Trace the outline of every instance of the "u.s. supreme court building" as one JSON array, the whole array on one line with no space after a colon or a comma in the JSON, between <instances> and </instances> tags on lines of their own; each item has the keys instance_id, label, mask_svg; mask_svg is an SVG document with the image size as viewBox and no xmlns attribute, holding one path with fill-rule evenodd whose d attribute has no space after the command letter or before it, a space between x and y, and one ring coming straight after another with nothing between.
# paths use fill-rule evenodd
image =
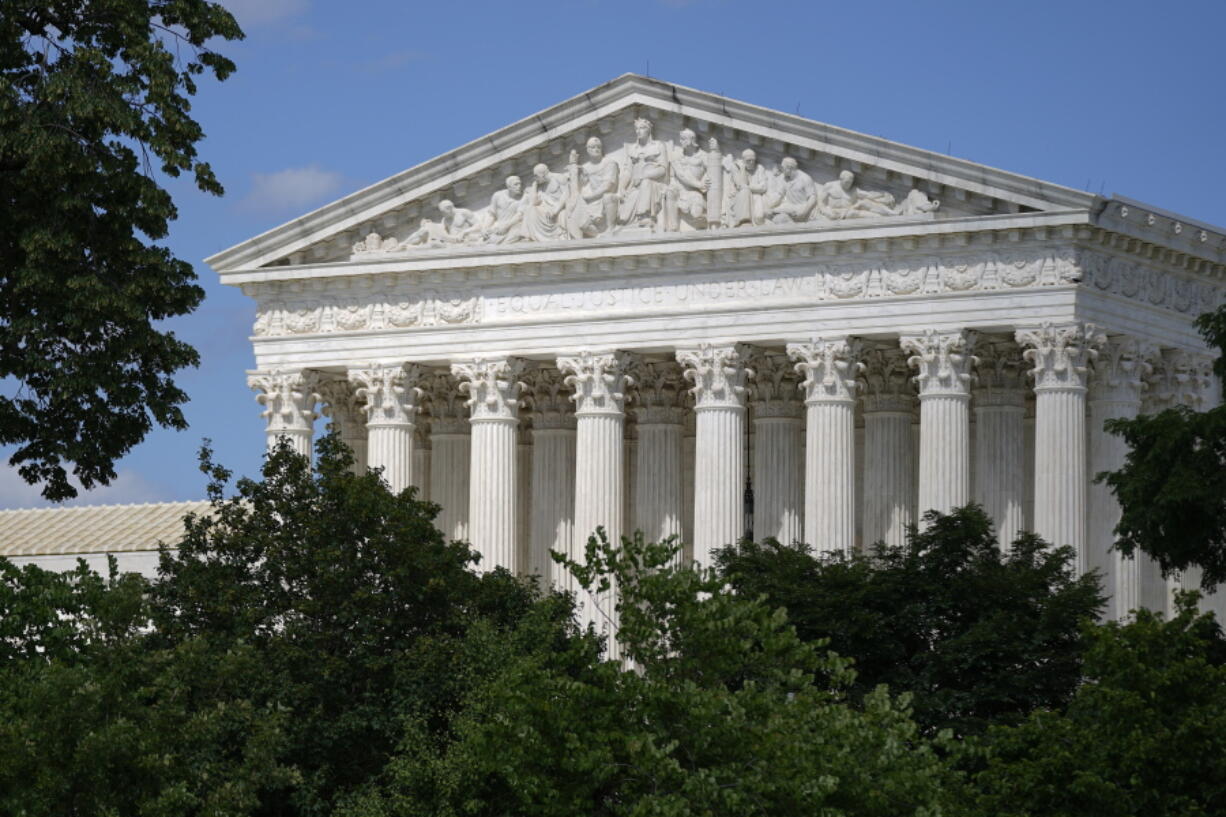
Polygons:
<instances>
[{"instance_id":1,"label":"u.s. supreme court building","mask_svg":"<svg viewBox=\"0 0 1226 817\"><path fill-rule=\"evenodd\" d=\"M363 466L380 467L393 489L413 485L443 508L437 524L483 553L482 563L559 579L548 550L577 552L598 524L615 537L637 529L653 539L679 535L696 561L745 535L804 541L822 551L845 551L879 541L898 544L924 511L980 502L995 521L1005 545L1023 528L1077 551L1079 568L1101 570L1114 617L1140 605L1163 610L1180 579L1165 580L1146 559L1127 560L1110 550L1118 508L1093 475L1123 462L1123 442L1102 432L1103 421L1181 404L1204 409L1222 398L1192 319L1226 299L1226 231L1128 199L1094 195L648 78L628 74L208 258L224 283L239 287L258 304L249 383L257 393L270 440L285 435L304 453L327 421L335 424Z\"/></svg>"}]
</instances>

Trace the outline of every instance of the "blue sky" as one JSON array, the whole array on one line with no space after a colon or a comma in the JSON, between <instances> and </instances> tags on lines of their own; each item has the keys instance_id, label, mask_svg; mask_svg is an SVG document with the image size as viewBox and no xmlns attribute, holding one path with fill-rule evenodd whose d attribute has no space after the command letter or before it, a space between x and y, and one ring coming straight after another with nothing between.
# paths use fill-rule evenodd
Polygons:
<instances>
[{"instance_id":1,"label":"blue sky","mask_svg":"<svg viewBox=\"0 0 1226 817\"><path fill-rule=\"evenodd\" d=\"M169 183L181 210L168 243L195 266L208 298L199 311L170 325L201 351L202 365L179 379L191 397L185 432L157 431L120 463L115 484L83 495L78 503L138 502L202 498L204 485L194 461L202 437L212 438L220 460L241 474L256 472L263 449L263 420L245 381L253 306L240 292L221 286L200 259L326 203L629 71L636 72L1081 189L1126 195L1213 224L1226 225L1226 48L1226 2L1045 2L742 2L703 0L437 3L316 0L229 0L249 36L243 43L220 46L239 66L226 83L204 82L193 110L208 134L200 149L228 190L222 200L199 194L183 181ZM0 508L43 504L7 466L0 466Z\"/></svg>"}]
</instances>

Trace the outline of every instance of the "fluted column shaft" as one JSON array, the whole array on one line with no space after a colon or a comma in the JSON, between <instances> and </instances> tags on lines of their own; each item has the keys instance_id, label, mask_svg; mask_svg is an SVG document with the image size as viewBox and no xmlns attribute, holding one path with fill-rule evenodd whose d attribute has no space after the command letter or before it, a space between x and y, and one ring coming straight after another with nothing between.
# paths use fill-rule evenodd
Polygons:
<instances>
[{"instance_id":1,"label":"fluted column shaft","mask_svg":"<svg viewBox=\"0 0 1226 817\"><path fill-rule=\"evenodd\" d=\"M1007 550L1019 533L1025 528L1024 511L1024 438L1025 398L1021 389L1005 391L978 391L975 402L976 434L976 471L975 499L994 522L1000 547Z\"/></svg>"},{"instance_id":2,"label":"fluted column shaft","mask_svg":"<svg viewBox=\"0 0 1226 817\"><path fill-rule=\"evenodd\" d=\"M313 372L294 370L252 371L248 377L249 387L258 392L256 400L264 409L261 415L267 422L266 432L268 449L274 448L280 438L285 438L295 452L310 459L312 455L313 423L317 415L315 407L321 398L317 390L319 382Z\"/></svg>"},{"instance_id":3,"label":"fluted column shaft","mask_svg":"<svg viewBox=\"0 0 1226 817\"><path fill-rule=\"evenodd\" d=\"M635 357L621 353L596 354L584 352L572 357L558 358L558 368L566 374L565 381L574 391L576 435L574 538L570 551L572 559L583 563L586 544L598 527L603 527L610 542L618 546L624 531L624 404L626 388L634 383L630 372L638 365ZM580 594L580 622L592 624L607 636L608 655L615 658L621 654L616 639L618 617L617 608L617 589L614 585L605 593Z\"/></svg>"},{"instance_id":4,"label":"fluted column shaft","mask_svg":"<svg viewBox=\"0 0 1226 817\"><path fill-rule=\"evenodd\" d=\"M469 523L471 542L482 556L479 568L486 570L503 567L513 572L521 572L517 542L517 519L519 508L517 451L520 378L525 367L522 361L514 359L479 359L469 363L452 364L452 373L460 382L460 389L469 396L468 405L471 411L472 440L469 497Z\"/></svg>"},{"instance_id":5,"label":"fluted column shaft","mask_svg":"<svg viewBox=\"0 0 1226 817\"><path fill-rule=\"evenodd\" d=\"M787 350L803 378L806 412L805 473L805 540L820 553L850 553L855 544L855 405L859 373L864 369L860 359L862 348L858 341L843 337L816 338L810 343L788 345Z\"/></svg>"},{"instance_id":6,"label":"fluted column shaft","mask_svg":"<svg viewBox=\"0 0 1226 817\"><path fill-rule=\"evenodd\" d=\"M744 362L751 350L741 346L721 346L703 345L696 349L677 351L677 359L683 369L684 377L694 385L691 391L695 400L695 468L693 560L701 565L711 566L713 550L737 543L743 535L743 495L746 471L745 454L745 415L746 381L750 373Z\"/></svg>"},{"instance_id":7,"label":"fluted column shaft","mask_svg":"<svg viewBox=\"0 0 1226 817\"><path fill-rule=\"evenodd\" d=\"M516 563L520 572L526 575L533 573L530 563L532 558L531 547L531 516L530 518L533 460L531 431L521 426L517 431L516 464L517 475L516 480L517 494L515 502L516 508Z\"/></svg>"},{"instance_id":8,"label":"fluted column shaft","mask_svg":"<svg viewBox=\"0 0 1226 817\"><path fill-rule=\"evenodd\" d=\"M449 540L469 541L469 493L471 450L471 431L468 419L451 419L446 421L436 420L431 424L430 499L441 507L435 524Z\"/></svg>"},{"instance_id":9,"label":"fluted column shaft","mask_svg":"<svg viewBox=\"0 0 1226 817\"><path fill-rule=\"evenodd\" d=\"M382 470L383 477L392 492L399 493L410 485L412 480L416 414L422 390L417 386L424 372L416 365L398 366L373 366L351 369L347 378L356 386L355 393L365 409L367 435L366 458L368 467Z\"/></svg>"},{"instance_id":10,"label":"fluted column shaft","mask_svg":"<svg viewBox=\"0 0 1226 817\"><path fill-rule=\"evenodd\" d=\"M753 457L754 519L753 536L756 542L772 537L785 544L801 541L804 535L804 467L803 422L800 414L801 404L795 400L795 411L773 415L759 411L756 403L754 418L755 445Z\"/></svg>"},{"instance_id":11,"label":"fluted column shaft","mask_svg":"<svg viewBox=\"0 0 1226 817\"><path fill-rule=\"evenodd\" d=\"M553 562L549 552L571 553L575 538L574 516L576 508L576 432L572 416L569 424L546 428L538 419L533 428L531 507L531 529L528 571L542 577L562 589L573 592L577 589L568 571Z\"/></svg>"},{"instance_id":12,"label":"fluted column shaft","mask_svg":"<svg viewBox=\"0 0 1226 817\"><path fill-rule=\"evenodd\" d=\"M918 371L917 381L920 404L920 432L918 510L921 516L930 510L946 513L970 500L970 444L969 412L971 372L975 359L969 352L975 341L974 333L965 331L941 333L930 330L922 334L902 336L900 346L912 354L907 363Z\"/></svg>"},{"instance_id":13,"label":"fluted column shaft","mask_svg":"<svg viewBox=\"0 0 1226 817\"><path fill-rule=\"evenodd\" d=\"M412 483L418 487L418 499L427 499L431 497L430 480L430 472L431 450L428 435L422 434L419 421L419 427L416 433L413 454Z\"/></svg>"},{"instance_id":14,"label":"fluted column shaft","mask_svg":"<svg viewBox=\"0 0 1226 817\"><path fill-rule=\"evenodd\" d=\"M1089 363L1097 356L1097 349L1106 339L1094 326L1077 324L1059 325L1046 324L1032 329L1019 329L1016 333L1017 342L1024 348L1024 358L1032 364L1036 399L1035 436L1035 532L1054 545L1072 547L1077 555L1076 569L1079 574L1087 569L1089 560L1086 540L1087 518L1087 491L1086 386Z\"/></svg>"},{"instance_id":15,"label":"fluted column shaft","mask_svg":"<svg viewBox=\"0 0 1226 817\"><path fill-rule=\"evenodd\" d=\"M912 437L913 412L912 397L900 395L878 396L868 395L864 400L864 455L863 540L866 545L882 542L888 546L905 545L907 526L914 523L915 483L915 455Z\"/></svg>"},{"instance_id":16,"label":"fluted column shaft","mask_svg":"<svg viewBox=\"0 0 1226 817\"><path fill-rule=\"evenodd\" d=\"M670 537L680 538L682 534L682 426L680 409L654 408L639 410L638 425L637 476L635 482L635 528L642 532L647 541L662 541Z\"/></svg>"}]
</instances>

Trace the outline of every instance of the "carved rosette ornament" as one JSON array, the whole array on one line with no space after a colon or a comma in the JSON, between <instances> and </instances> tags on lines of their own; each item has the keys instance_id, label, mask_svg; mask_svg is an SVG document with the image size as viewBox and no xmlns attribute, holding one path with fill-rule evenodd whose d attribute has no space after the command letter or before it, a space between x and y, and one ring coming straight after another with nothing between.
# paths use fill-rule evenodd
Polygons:
<instances>
[{"instance_id":1,"label":"carved rosette ornament","mask_svg":"<svg viewBox=\"0 0 1226 817\"><path fill-rule=\"evenodd\" d=\"M802 387L804 391L806 404L834 402L854 402L859 385L858 379L865 366L859 361L863 349L861 341L845 338L815 338L811 343L789 344L787 348L788 355L795 363L795 370L803 376Z\"/></svg>"},{"instance_id":2,"label":"carved rosette ornament","mask_svg":"<svg viewBox=\"0 0 1226 817\"><path fill-rule=\"evenodd\" d=\"M1106 342L1106 336L1093 324L1056 325L1045 323L1039 327L1018 330L1015 334L1016 341L1024 348L1023 357L1032 367L1030 372L1036 392L1052 390L1085 390L1089 366L1098 355L1098 348Z\"/></svg>"},{"instance_id":3,"label":"carved rosette ornament","mask_svg":"<svg viewBox=\"0 0 1226 817\"><path fill-rule=\"evenodd\" d=\"M355 397L364 403L367 427L412 427L424 391L417 384L424 381L425 374L422 368L414 363L401 366L374 366L350 370L348 374L350 382L356 386Z\"/></svg>"},{"instance_id":4,"label":"carved rosette ornament","mask_svg":"<svg viewBox=\"0 0 1226 817\"><path fill-rule=\"evenodd\" d=\"M891 346L867 349L862 353L863 369L861 385L865 412L883 412L910 413L914 410L915 390L911 380L907 354L900 348Z\"/></svg>"},{"instance_id":5,"label":"carved rosette ornament","mask_svg":"<svg viewBox=\"0 0 1226 817\"><path fill-rule=\"evenodd\" d=\"M941 333L934 330L927 330L923 334L905 335L900 338L900 345L903 350L911 353L907 364L918 371L915 381L922 397L930 395L968 395L977 358L970 353L977 340L976 333L968 330Z\"/></svg>"},{"instance_id":6,"label":"carved rosette ornament","mask_svg":"<svg viewBox=\"0 0 1226 817\"><path fill-rule=\"evenodd\" d=\"M639 424L682 424L684 411L682 405L684 393L682 373L678 364L670 361L643 363L637 371L637 407L635 411L636 418Z\"/></svg>"},{"instance_id":7,"label":"carved rosette ornament","mask_svg":"<svg viewBox=\"0 0 1226 817\"><path fill-rule=\"evenodd\" d=\"M600 414L623 415L627 389L635 383L639 360L636 356L625 352L595 353L584 351L573 357L559 357L557 363L559 370L565 374L564 383L574 391L572 398L575 404L577 416Z\"/></svg>"},{"instance_id":8,"label":"carved rosette ornament","mask_svg":"<svg viewBox=\"0 0 1226 817\"><path fill-rule=\"evenodd\" d=\"M745 360L752 355L752 348L744 344L721 346L703 344L694 349L677 350L676 359L683 368L683 377L693 385L689 390L695 401L694 407L697 412L709 408L743 408L747 389L746 382L753 373L745 364Z\"/></svg>"},{"instance_id":9,"label":"carved rosette ornament","mask_svg":"<svg viewBox=\"0 0 1226 817\"><path fill-rule=\"evenodd\" d=\"M781 417L788 418L800 418L803 414L803 404L800 399L800 381L794 366L790 364L787 356L756 349L747 362L753 373L748 383L749 395L755 418Z\"/></svg>"},{"instance_id":10,"label":"carved rosette ornament","mask_svg":"<svg viewBox=\"0 0 1226 817\"><path fill-rule=\"evenodd\" d=\"M468 396L466 405L471 409L471 421L495 420L514 421L518 418L519 397L522 386L521 378L526 368L525 362L515 358L498 359L476 359L470 362L452 364L451 372L459 382L459 390Z\"/></svg>"},{"instance_id":11,"label":"carved rosette ornament","mask_svg":"<svg viewBox=\"0 0 1226 817\"><path fill-rule=\"evenodd\" d=\"M271 441L282 434L297 435L306 434L308 454L311 431L314 419L318 416L315 407L322 397L317 393L318 379L313 372L298 370L269 370L250 373L248 377L248 386L257 392L256 401L265 408L261 414L267 421L267 430Z\"/></svg>"}]
</instances>

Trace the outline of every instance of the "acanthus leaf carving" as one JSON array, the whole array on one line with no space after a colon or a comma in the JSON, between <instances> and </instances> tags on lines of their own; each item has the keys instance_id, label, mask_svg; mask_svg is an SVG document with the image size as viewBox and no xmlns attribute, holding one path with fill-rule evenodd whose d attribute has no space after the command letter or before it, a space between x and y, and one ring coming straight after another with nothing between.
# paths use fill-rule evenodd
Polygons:
<instances>
[{"instance_id":1,"label":"acanthus leaf carving","mask_svg":"<svg viewBox=\"0 0 1226 817\"><path fill-rule=\"evenodd\" d=\"M572 389L577 415L592 414L623 414L627 390L635 384L640 361L637 355L619 351L604 353L595 353L585 350L573 356L559 357L557 363L559 370L565 374L564 383Z\"/></svg>"},{"instance_id":2,"label":"acanthus leaf carving","mask_svg":"<svg viewBox=\"0 0 1226 817\"><path fill-rule=\"evenodd\" d=\"M1046 322L1039 327L1020 329L1015 332L1015 338L1023 348L1023 358L1032 365L1030 372L1036 391L1060 389L1082 389L1086 388L1088 367L1098 354L1098 350L1107 338L1094 324L1072 324L1056 325Z\"/></svg>"},{"instance_id":3,"label":"acanthus leaf carving","mask_svg":"<svg viewBox=\"0 0 1226 817\"><path fill-rule=\"evenodd\" d=\"M971 353L977 340L977 334L968 330L945 332L930 329L918 334L902 335L900 339L900 347L911 354L907 364L918 372L915 379L921 397L929 395L969 395L977 358Z\"/></svg>"},{"instance_id":4,"label":"acanthus leaf carving","mask_svg":"<svg viewBox=\"0 0 1226 817\"><path fill-rule=\"evenodd\" d=\"M747 361L752 374L748 382L749 398L756 417L799 417L803 412L803 405L800 399L800 380L794 366L790 362L786 353L780 354L756 348Z\"/></svg>"},{"instance_id":5,"label":"acanthus leaf carving","mask_svg":"<svg viewBox=\"0 0 1226 817\"><path fill-rule=\"evenodd\" d=\"M676 359L683 368L683 377L692 384L689 392L693 396L695 411L710 408L743 408L747 391L746 381L754 374L744 361L753 354L753 348L745 344L724 345L700 344L697 348L683 349L676 351Z\"/></svg>"},{"instance_id":6,"label":"acanthus leaf carving","mask_svg":"<svg viewBox=\"0 0 1226 817\"><path fill-rule=\"evenodd\" d=\"M257 392L256 401L265 409L260 415L267 420L269 432L309 430L318 415L314 408L322 399L318 392L319 380L316 374L308 370L278 370L253 371L247 378L249 387Z\"/></svg>"},{"instance_id":7,"label":"acanthus leaf carving","mask_svg":"<svg viewBox=\"0 0 1226 817\"><path fill-rule=\"evenodd\" d=\"M1098 401L1140 405L1148 380L1154 369L1154 362L1159 356L1157 345L1129 336L1113 336L1106 339L1093 361L1090 383L1090 399Z\"/></svg>"},{"instance_id":8,"label":"acanthus leaf carving","mask_svg":"<svg viewBox=\"0 0 1226 817\"><path fill-rule=\"evenodd\" d=\"M470 361L451 364L451 373L459 382L459 390L468 396L466 405L470 408L472 421L499 420L515 421L518 417L519 397L524 384L521 379L526 368L526 362L517 358L477 358Z\"/></svg>"},{"instance_id":9,"label":"acanthus leaf carving","mask_svg":"<svg viewBox=\"0 0 1226 817\"><path fill-rule=\"evenodd\" d=\"M858 339L842 337L818 337L807 343L788 344L787 354L795 364L795 369L803 378L801 384L807 404L837 402L853 402L861 385L859 379L865 368L861 359L863 344Z\"/></svg>"},{"instance_id":10,"label":"acanthus leaf carving","mask_svg":"<svg viewBox=\"0 0 1226 817\"><path fill-rule=\"evenodd\" d=\"M424 390L418 384L425 380L425 371L415 363L396 366L370 366L352 369L348 373L348 379L356 386L355 395L363 403L368 426L413 426Z\"/></svg>"},{"instance_id":11,"label":"acanthus leaf carving","mask_svg":"<svg viewBox=\"0 0 1226 817\"><path fill-rule=\"evenodd\" d=\"M861 384L865 411L870 412L880 411L909 412L914 409L915 393L907 361L907 354L898 346L876 346L864 349L861 355L863 366Z\"/></svg>"}]
</instances>

